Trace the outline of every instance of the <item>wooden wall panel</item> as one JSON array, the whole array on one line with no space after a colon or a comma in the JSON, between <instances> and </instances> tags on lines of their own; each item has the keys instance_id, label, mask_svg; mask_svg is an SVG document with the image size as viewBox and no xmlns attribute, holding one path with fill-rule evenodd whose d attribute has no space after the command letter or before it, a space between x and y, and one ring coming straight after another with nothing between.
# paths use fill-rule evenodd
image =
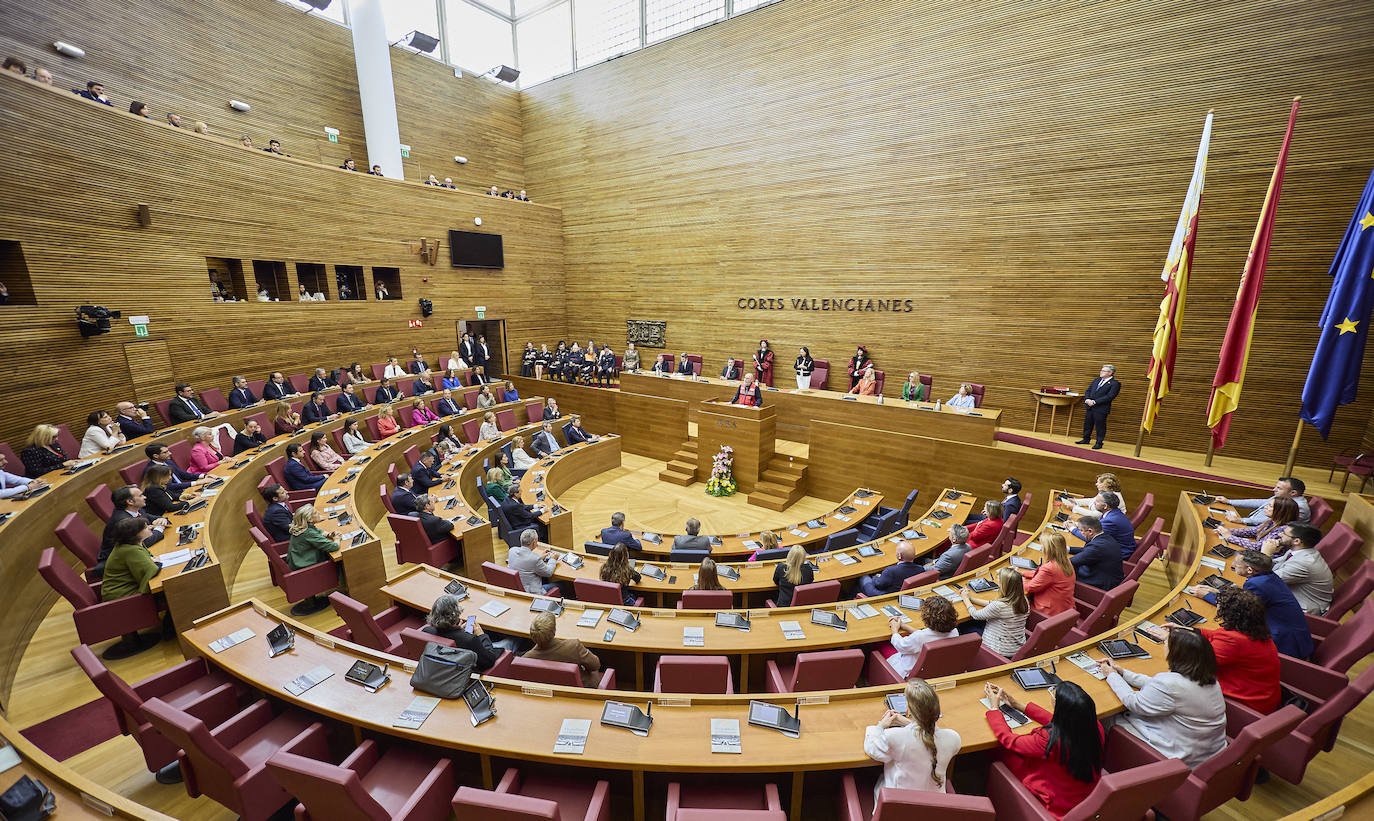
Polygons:
<instances>
[{"instance_id":1,"label":"wooden wall panel","mask_svg":"<svg viewBox=\"0 0 1374 821\"><path fill-rule=\"evenodd\" d=\"M1083 388L1105 360L1117 364L1126 387L1112 418L1114 439L1134 438L1161 287L1159 276L1190 176L1205 113L1215 107L1216 121L1175 391L1161 415L1152 444L1204 450L1205 407L1218 349L1293 96L1303 94L1243 399L1226 453L1281 461L1292 434L1333 254L1370 170L1368 134L1374 131L1374 77L1368 61L1374 18L1364 0L1153 0L1133 3L1015 2L789 0L530 89L524 93L525 174L530 187L565 208L571 337L620 340L626 318L668 320L668 350L702 352L712 373L726 356L746 356L760 336L772 339L786 370L802 343L840 375L855 343L868 344L894 396L909 369L933 374L942 399L962 380L986 383L988 403L1007 410L1004 425L1029 428L1033 408L1027 389L1049 383ZM1308 432L1302 461L1322 465L1336 448L1356 445L1374 404L1365 390L1359 402L1340 411L1329 445ZM794 311L792 299L913 299L910 312ZM739 297L780 299L783 310L740 310Z\"/></svg>"},{"instance_id":2,"label":"wooden wall panel","mask_svg":"<svg viewBox=\"0 0 1374 821\"><path fill-rule=\"evenodd\" d=\"M432 357L455 348L457 320L475 318L474 305L486 305L488 319L504 319L517 351L526 338L562 337L564 312L561 214L559 209L344 172L299 160L273 157L145 121L6 74L0 78L0 138L13 155L0 171L0 239L21 242L39 305L0 307L0 342L8 352L4 369L9 384L27 386L0 399L0 437L18 448L37 421L66 422L79 432L89 410L132 396L132 377L124 346L137 340L127 318L113 321L113 333L83 340L76 330L73 307L84 302L151 317L149 342L164 342L171 353L171 372L138 373L139 384L162 381L166 397L174 380L227 390L226 376L241 372L260 379L273 367L292 372L356 361L377 362L389 351L404 356L415 345ZM295 293L298 262L363 265L369 289L374 266L398 268L404 298L396 300L216 304L211 302L206 257L241 259L251 280L251 260L285 261L290 292ZM447 230L472 227L481 216L484 230L504 235L504 270L462 270L447 266ZM420 237L444 238L438 266L430 267L410 250ZM421 295L434 301L434 313L419 330L407 328ZM139 229L133 208L140 202L151 204L152 227Z\"/></svg>"},{"instance_id":3,"label":"wooden wall panel","mask_svg":"<svg viewBox=\"0 0 1374 821\"><path fill-rule=\"evenodd\" d=\"M622 435L622 450L662 461L669 461L688 438L688 402L680 399L608 390L590 386L549 381L538 381L517 376L508 377L517 387L521 395L551 397L557 401L564 418L555 424L558 430L574 412L582 416L583 427L593 433L613 432Z\"/></svg>"}]
</instances>

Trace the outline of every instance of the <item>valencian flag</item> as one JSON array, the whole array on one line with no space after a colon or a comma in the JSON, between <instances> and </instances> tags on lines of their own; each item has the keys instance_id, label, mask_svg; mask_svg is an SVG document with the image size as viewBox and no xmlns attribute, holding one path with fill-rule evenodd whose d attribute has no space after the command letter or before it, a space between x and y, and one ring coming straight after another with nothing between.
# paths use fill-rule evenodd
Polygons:
<instances>
[{"instance_id":1,"label":"valencian flag","mask_svg":"<svg viewBox=\"0 0 1374 821\"><path fill-rule=\"evenodd\" d=\"M1316 427L1324 438L1328 436L1336 408L1355 400L1367 338L1374 287L1374 174L1371 174L1354 215L1335 256L1330 272L1334 279L1319 325L1321 333L1303 392L1301 418Z\"/></svg>"},{"instance_id":2,"label":"valencian flag","mask_svg":"<svg viewBox=\"0 0 1374 821\"><path fill-rule=\"evenodd\" d=\"M1229 429L1231 414L1238 408L1247 364L1249 350L1282 183L1287 156L1300 99L1294 98L1287 129L1247 258L1233 309L1219 355L1219 365L1213 380L1213 389L1208 408L1208 426L1211 430L1214 449L1222 449Z\"/></svg>"},{"instance_id":3,"label":"valencian flag","mask_svg":"<svg viewBox=\"0 0 1374 821\"><path fill-rule=\"evenodd\" d=\"M1153 337L1153 344L1148 374L1150 384L1142 424L1143 430L1150 432L1161 401L1170 392L1198 227L1198 212L1203 190L1213 116L1209 111L1205 122L1192 177L1161 276L1166 284Z\"/></svg>"}]
</instances>

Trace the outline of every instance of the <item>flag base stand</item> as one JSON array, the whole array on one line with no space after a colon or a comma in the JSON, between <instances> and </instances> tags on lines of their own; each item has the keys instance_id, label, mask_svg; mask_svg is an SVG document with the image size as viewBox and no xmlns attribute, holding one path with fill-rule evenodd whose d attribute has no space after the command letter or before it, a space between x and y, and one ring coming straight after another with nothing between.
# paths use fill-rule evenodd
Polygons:
<instances>
[{"instance_id":1,"label":"flag base stand","mask_svg":"<svg viewBox=\"0 0 1374 821\"><path fill-rule=\"evenodd\" d=\"M1205 459L1204 465L1210 467L1213 462L1213 458L1215 450L1215 441L1209 434L1209 438L1208 447Z\"/></svg>"}]
</instances>

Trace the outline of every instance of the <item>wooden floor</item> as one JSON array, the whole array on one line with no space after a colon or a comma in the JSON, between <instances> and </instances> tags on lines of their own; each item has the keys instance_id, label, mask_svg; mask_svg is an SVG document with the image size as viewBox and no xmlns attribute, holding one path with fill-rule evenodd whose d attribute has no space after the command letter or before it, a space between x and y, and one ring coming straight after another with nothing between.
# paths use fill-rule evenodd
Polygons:
<instances>
[{"instance_id":1,"label":"wooden floor","mask_svg":"<svg viewBox=\"0 0 1374 821\"><path fill-rule=\"evenodd\" d=\"M631 526L668 531L679 530L690 515L701 519L704 531L742 531L793 524L834 507L835 502L806 497L783 513L746 505L744 494L722 499L705 495L703 483L684 488L659 482L656 477L662 463L625 453L622 467L570 489L559 501L575 512L577 539L592 538L616 510L624 511ZM1262 821L1281 818L1347 785L1374 769L1374 701L1367 701L1346 719L1336 751L1319 757L1300 786L1274 779L1258 787L1249 802L1231 802L1205 818ZM23 728L88 702L99 695L70 657L68 649L77 643L68 605L60 601L42 624L23 659L7 715L14 724ZM69 760L71 767L136 801L185 821L227 821L235 816L208 798L188 799L182 786L159 786L145 768L135 742L121 735ZM248 556L232 586L232 601L255 596L276 608L288 607L283 595L270 583L265 560L255 554ZM182 661L175 644L168 642L134 658L111 663L112 670L132 682ZM1162 572L1153 569L1144 576L1137 600L1142 603L1157 600L1167 591ZM342 622L328 609L305 619L312 625L330 630ZM389 574L396 571L390 533L380 526ZM781 452L805 457L805 445L779 442ZM1269 481L1277 474L1273 465L1255 469L1256 481ZM1354 668L1352 676L1372 662L1365 660ZM503 560L504 547L498 538L498 561Z\"/></svg>"}]
</instances>

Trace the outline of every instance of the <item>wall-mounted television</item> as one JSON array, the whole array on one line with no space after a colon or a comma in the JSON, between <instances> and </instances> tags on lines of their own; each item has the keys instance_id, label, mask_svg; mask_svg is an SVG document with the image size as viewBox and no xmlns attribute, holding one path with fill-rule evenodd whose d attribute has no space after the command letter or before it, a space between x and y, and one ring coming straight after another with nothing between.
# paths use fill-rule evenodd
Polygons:
<instances>
[{"instance_id":1,"label":"wall-mounted television","mask_svg":"<svg viewBox=\"0 0 1374 821\"><path fill-rule=\"evenodd\" d=\"M502 235L453 230L449 230L451 266L463 268L489 268L498 269L504 267L504 261Z\"/></svg>"}]
</instances>

